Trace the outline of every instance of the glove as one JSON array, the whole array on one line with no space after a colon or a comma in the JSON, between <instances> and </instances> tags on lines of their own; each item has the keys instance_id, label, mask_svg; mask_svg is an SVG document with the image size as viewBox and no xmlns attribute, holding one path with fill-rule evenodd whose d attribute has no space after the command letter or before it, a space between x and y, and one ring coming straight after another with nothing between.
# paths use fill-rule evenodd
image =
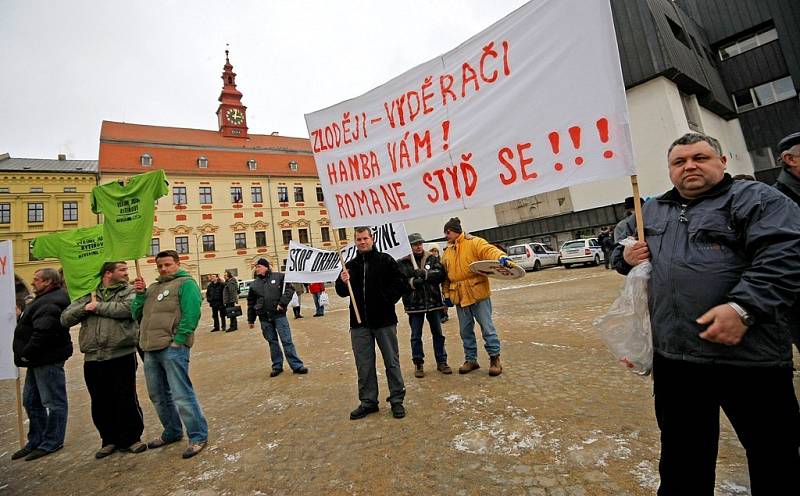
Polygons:
<instances>
[{"instance_id":1,"label":"glove","mask_svg":"<svg viewBox=\"0 0 800 496\"><path fill-rule=\"evenodd\" d=\"M424 280L426 278L426 274L424 270L422 269L417 269L415 270L414 271L414 278L420 278Z\"/></svg>"},{"instance_id":2,"label":"glove","mask_svg":"<svg viewBox=\"0 0 800 496\"><path fill-rule=\"evenodd\" d=\"M502 266L507 267L513 267L514 265L510 258L506 257L507 256L503 256L498 259L498 261Z\"/></svg>"},{"instance_id":3,"label":"glove","mask_svg":"<svg viewBox=\"0 0 800 496\"><path fill-rule=\"evenodd\" d=\"M453 307L454 305L449 297L444 299L444 304L448 307Z\"/></svg>"}]
</instances>

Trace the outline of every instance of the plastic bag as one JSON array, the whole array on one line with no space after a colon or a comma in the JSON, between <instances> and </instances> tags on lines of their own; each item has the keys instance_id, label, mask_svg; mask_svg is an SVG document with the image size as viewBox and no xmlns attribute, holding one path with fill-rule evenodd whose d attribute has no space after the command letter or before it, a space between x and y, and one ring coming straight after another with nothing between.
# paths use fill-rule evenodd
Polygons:
<instances>
[{"instance_id":1,"label":"plastic bag","mask_svg":"<svg viewBox=\"0 0 800 496\"><path fill-rule=\"evenodd\" d=\"M652 369L653 357L652 335L648 302L648 285L652 268L651 262L643 262L632 269L627 276L621 293L605 315L594 321L596 330L611 352L626 368L639 375L649 375ZM637 242L632 238L628 238L620 242L624 247Z\"/></svg>"},{"instance_id":2,"label":"plastic bag","mask_svg":"<svg viewBox=\"0 0 800 496\"><path fill-rule=\"evenodd\" d=\"M300 306L299 298L297 294L298 293L294 293L289 303L289 307L293 308L296 307Z\"/></svg>"},{"instance_id":3,"label":"plastic bag","mask_svg":"<svg viewBox=\"0 0 800 496\"><path fill-rule=\"evenodd\" d=\"M319 298L319 305L321 306L325 306L329 305L329 298L326 292L322 291L319 295L318 300Z\"/></svg>"}]
</instances>

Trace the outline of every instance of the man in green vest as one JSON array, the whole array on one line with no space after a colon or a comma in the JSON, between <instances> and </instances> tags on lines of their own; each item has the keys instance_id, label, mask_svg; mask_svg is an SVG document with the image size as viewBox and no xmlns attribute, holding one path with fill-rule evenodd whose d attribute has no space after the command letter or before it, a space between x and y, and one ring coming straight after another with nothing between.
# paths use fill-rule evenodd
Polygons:
<instances>
[{"instance_id":1,"label":"man in green vest","mask_svg":"<svg viewBox=\"0 0 800 496\"><path fill-rule=\"evenodd\" d=\"M161 435L147 444L149 449L159 448L178 441L183 437L182 421L189 438L189 444L182 458L192 458L207 446L208 431L207 422L197 399L188 373L190 349L201 312L201 294L198 286L192 277L181 268L179 255L173 250L166 250L156 254L156 263L159 274L156 282L147 287L141 277L136 278L134 286L137 295L132 304L131 311L135 319L140 320L140 333L139 346L144 352L144 371L149 394L164 429Z\"/></svg>"}]
</instances>

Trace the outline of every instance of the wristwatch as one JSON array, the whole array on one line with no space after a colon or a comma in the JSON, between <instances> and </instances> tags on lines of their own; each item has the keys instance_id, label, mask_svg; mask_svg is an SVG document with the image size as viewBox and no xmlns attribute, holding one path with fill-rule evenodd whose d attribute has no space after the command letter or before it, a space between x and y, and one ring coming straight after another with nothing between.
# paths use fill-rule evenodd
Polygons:
<instances>
[{"instance_id":1,"label":"wristwatch","mask_svg":"<svg viewBox=\"0 0 800 496\"><path fill-rule=\"evenodd\" d=\"M728 302L727 304L733 308L739 315L742 322L747 326L752 326L755 322L755 318L742 307L738 304L734 302Z\"/></svg>"}]
</instances>

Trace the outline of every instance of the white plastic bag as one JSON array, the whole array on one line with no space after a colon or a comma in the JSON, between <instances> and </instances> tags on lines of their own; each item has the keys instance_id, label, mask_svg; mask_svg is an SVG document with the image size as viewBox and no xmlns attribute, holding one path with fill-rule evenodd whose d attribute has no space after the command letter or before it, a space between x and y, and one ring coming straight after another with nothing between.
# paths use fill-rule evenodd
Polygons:
<instances>
[{"instance_id":1,"label":"white plastic bag","mask_svg":"<svg viewBox=\"0 0 800 496\"><path fill-rule=\"evenodd\" d=\"M633 268L628 274L620 295L611 306L607 314L594 321L594 325L601 338L615 357L627 368L638 375L649 375L652 369L653 357L653 350L650 317L648 305L648 285L652 268L651 262L643 262ZM628 238L619 242L624 246L635 243L636 239Z\"/></svg>"},{"instance_id":2,"label":"white plastic bag","mask_svg":"<svg viewBox=\"0 0 800 496\"><path fill-rule=\"evenodd\" d=\"M326 292L322 291L319 295L318 300L319 298L319 305L321 306L325 306L329 305L329 298Z\"/></svg>"},{"instance_id":3,"label":"white plastic bag","mask_svg":"<svg viewBox=\"0 0 800 496\"><path fill-rule=\"evenodd\" d=\"M289 303L289 307L294 308L294 307L298 307L300 305L299 298L297 294L298 293L294 293Z\"/></svg>"}]
</instances>

